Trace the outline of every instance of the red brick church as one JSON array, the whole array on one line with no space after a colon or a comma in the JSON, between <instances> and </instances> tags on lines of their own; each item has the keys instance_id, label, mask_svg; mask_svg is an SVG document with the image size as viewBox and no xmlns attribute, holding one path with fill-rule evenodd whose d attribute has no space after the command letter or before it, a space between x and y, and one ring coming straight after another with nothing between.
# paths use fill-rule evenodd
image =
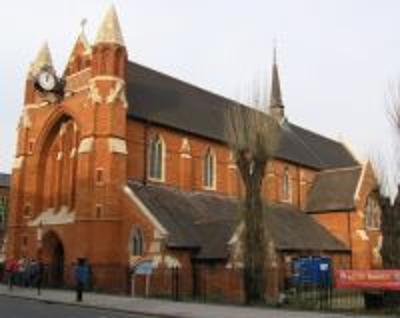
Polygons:
<instances>
[{"instance_id":1,"label":"red brick church","mask_svg":"<svg viewBox=\"0 0 400 318\"><path fill-rule=\"evenodd\" d=\"M187 292L195 290L197 268L222 269L241 267L236 202L243 188L224 134L224 113L235 102L129 60L115 9L111 8L106 15L93 44L89 44L83 32L78 36L62 76L57 77L48 47L44 45L27 74L24 104L18 128L18 143L12 172L7 247L7 257L42 257L53 269L53 279L62 282L71 282L70 266L80 257L91 263L94 287L110 290L125 290L129 284L128 269L145 260L151 260L154 271L175 267L184 268ZM330 256L336 268L372 268L380 265L380 214L374 190L376 183L371 164L358 161L345 145L298 126L287 119L281 93L277 64L273 63L270 114L280 122L283 134L276 157L266 172L264 196L273 202L271 212L265 215L273 238L269 248L275 254L271 267L282 268L295 257L311 255Z\"/></svg>"}]
</instances>

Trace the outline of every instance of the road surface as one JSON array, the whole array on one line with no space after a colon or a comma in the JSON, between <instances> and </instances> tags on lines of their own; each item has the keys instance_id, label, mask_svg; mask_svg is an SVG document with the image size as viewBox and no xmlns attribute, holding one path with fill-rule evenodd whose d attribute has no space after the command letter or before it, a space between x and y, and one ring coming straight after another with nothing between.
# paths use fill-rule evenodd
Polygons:
<instances>
[{"instance_id":1,"label":"road surface","mask_svg":"<svg viewBox=\"0 0 400 318\"><path fill-rule=\"evenodd\" d=\"M71 306L31 300L1 296L0 297L0 317L3 318L148 318L148 317L122 313L109 311L99 310L88 308L84 308L76 306Z\"/></svg>"}]
</instances>

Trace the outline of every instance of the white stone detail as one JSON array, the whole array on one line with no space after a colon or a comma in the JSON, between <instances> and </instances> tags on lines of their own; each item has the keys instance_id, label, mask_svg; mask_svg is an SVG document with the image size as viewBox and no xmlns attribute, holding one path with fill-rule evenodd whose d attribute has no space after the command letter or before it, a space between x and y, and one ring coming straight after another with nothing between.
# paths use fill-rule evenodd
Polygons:
<instances>
[{"instance_id":1,"label":"white stone detail","mask_svg":"<svg viewBox=\"0 0 400 318\"><path fill-rule=\"evenodd\" d=\"M123 80L119 77L111 75L97 75L93 77L88 81L92 82L101 81L122 81L123 83Z\"/></svg>"},{"instance_id":2,"label":"white stone detail","mask_svg":"<svg viewBox=\"0 0 400 318\"><path fill-rule=\"evenodd\" d=\"M26 104L25 107L25 109L35 109L41 107L37 104Z\"/></svg>"},{"instance_id":3,"label":"white stone detail","mask_svg":"<svg viewBox=\"0 0 400 318\"><path fill-rule=\"evenodd\" d=\"M75 212L69 210L68 206L63 206L57 211L53 208L48 209L39 214L35 219L29 222L28 221L28 226L32 227L36 227L40 225L40 224L45 225L55 225L70 224L75 222Z\"/></svg>"},{"instance_id":4,"label":"white stone detail","mask_svg":"<svg viewBox=\"0 0 400 318\"><path fill-rule=\"evenodd\" d=\"M108 104L112 104L119 100L120 100L124 107L125 108L127 108L127 102L125 90L125 82L121 80L118 80L115 85L114 89L111 89L109 94L106 99L106 103Z\"/></svg>"},{"instance_id":5,"label":"white stone detail","mask_svg":"<svg viewBox=\"0 0 400 318\"><path fill-rule=\"evenodd\" d=\"M368 162L366 162L362 165L362 169L361 174L358 181L355 193L354 194L354 200L357 201L360 199L361 190L363 182L365 178L366 170L367 170Z\"/></svg>"},{"instance_id":6,"label":"white stone detail","mask_svg":"<svg viewBox=\"0 0 400 318\"><path fill-rule=\"evenodd\" d=\"M43 107L47 106L51 104L50 101L46 100L44 101L42 101L39 105L39 107Z\"/></svg>"},{"instance_id":7,"label":"white stone detail","mask_svg":"<svg viewBox=\"0 0 400 318\"><path fill-rule=\"evenodd\" d=\"M182 265L181 264L179 260L173 256L169 255L164 255L166 256L157 256L153 257L153 266L154 268L158 268L160 264L164 264L166 268L181 268Z\"/></svg>"},{"instance_id":8,"label":"white stone detail","mask_svg":"<svg viewBox=\"0 0 400 318\"><path fill-rule=\"evenodd\" d=\"M244 224L243 222L239 224L239 225L236 229L231 238L228 242L228 245L232 245L238 242L241 235L244 229Z\"/></svg>"},{"instance_id":9,"label":"white stone detail","mask_svg":"<svg viewBox=\"0 0 400 318\"><path fill-rule=\"evenodd\" d=\"M103 99L100 94L97 86L95 81L90 81L89 84L89 90L88 99L92 101L94 103L103 103Z\"/></svg>"},{"instance_id":10,"label":"white stone detail","mask_svg":"<svg viewBox=\"0 0 400 318\"><path fill-rule=\"evenodd\" d=\"M74 92L70 91L66 91L64 94L65 99L66 98L70 97L74 95Z\"/></svg>"},{"instance_id":11,"label":"white stone detail","mask_svg":"<svg viewBox=\"0 0 400 318\"><path fill-rule=\"evenodd\" d=\"M85 153L89 153L92 151L94 142L94 138L92 137L87 137L83 139L82 139L79 146L78 151L79 154Z\"/></svg>"},{"instance_id":12,"label":"white stone detail","mask_svg":"<svg viewBox=\"0 0 400 318\"><path fill-rule=\"evenodd\" d=\"M65 133L66 129L66 125L64 124L60 127L59 134L61 136L63 136Z\"/></svg>"},{"instance_id":13,"label":"white stone detail","mask_svg":"<svg viewBox=\"0 0 400 318\"><path fill-rule=\"evenodd\" d=\"M161 242L159 241L154 241L152 242L151 243L149 249L149 253L153 254L157 254L161 252Z\"/></svg>"},{"instance_id":14,"label":"white stone detail","mask_svg":"<svg viewBox=\"0 0 400 318\"><path fill-rule=\"evenodd\" d=\"M112 138L108 138L109 149L111 153L117 153L124 154L124 155L128 154L127 148L126 141L122 139L116 138L110 137Z\"/></svg>"},{"instance_id":15,"label":"white stone detail","mask_svg":"<svg viewBox=\"0 0 400 318\"><path fill-rule=\"evenodd\" d=\"M244 267L244 266L243 262L237 261L235 262L228 262L226 266L225 267L225 268L230 269L235 268L239 269L243 269Z\"/></svg>"},{"instance_id":16,"label":"white stone detail","mask_svg":"<svg viewBox=\"0 0 400 318\"><path fill-rule=\"evenodd\" d=\"M369 238L365 230L360 230L362 229L356 231L356 232L359 237L364 241L368 241L369 239Z\"/></svg>"},{"instance_id":17,"label":"white stone detail","mask_svg":"<svg viewBox=\"0 0 400 318\"><path fill-rule=\"evenodd\" d=\"M180 154L182 158L184 158L188 159L192 158L191 153L191 147L188 138L183 138L180 150Z\"/></svg>"},{"instance_id":18,"label":"white stone detail","mask_svg":"<svg viewBox=\"0 0 400 318\"><path fill-rule=\"evenodd\" d=\"M62 160L63 156L63 154L60 150L60 152L58 152L57 156L56 160L57 158L57 162L58 161Z\"/></svg>"},{"instance_id":19,"label":"white stone detail","mask_svg":"<svg viewBox=\"0 0 400 318\"><path fill-rule=\"evenodd\" d=\"M21 120L22 126L24 128L30 128L32 126L32 122L28 112L25 108L25 110L23 112Z\"/></svg>"},{"instance_id":20,"label":"white stone detail","mask_svg":"<svg viewBox=\"0 0 400 318\"><path fill-rule=\"evenodd\" d=\"M178 259L172 256L168 255L167 254L164 258L164 262L167 268L180 268L181 266L181 264Z\"/></svg>"},{"instance_id":21,"label":"white stone detail","mask_svg":"<svg viewBox=\"0 0 400 318\"><path fill-rule=\"evenodd\" d=\"M13 164L12 168L15 169L21 169L23 165L24 160L24 156L18 156L20 157L16 157L13 163Z\"/></svg>"},{"instance_id":22,"label":"white stone detail","mask_svg":"<svg viewBox=\"0 0 400 318\"><path fill-rule=\"evenodd\" d=\"M191 148L188 138L183 138L181 147L180 152L189 153L191 152Z\"/></svg>"},{"instance_id":23,"label":"white stone detail","mask_svg":"<svg viewBox=\"0 0 400 318\"><path fill-rule=\"evenodd\" d=\"M381 259L381 253L380 253L382 248L383 240L383 236L381 235L379 235L378 239L377 244L373 249L373 255L376 261L380 261Z\"/></svg>"},{"instance_id":24,"label":"white stone detail","mask_svg":"<svg viewBox=\"0 0 400 318\"><path fill-rule=\"evenodd\" d=\"M120 26L115 7L112 5L109 10L108 10L98 31L95 43L115 43L124 46L124 42Z\"/></svg>"}]
</instances>

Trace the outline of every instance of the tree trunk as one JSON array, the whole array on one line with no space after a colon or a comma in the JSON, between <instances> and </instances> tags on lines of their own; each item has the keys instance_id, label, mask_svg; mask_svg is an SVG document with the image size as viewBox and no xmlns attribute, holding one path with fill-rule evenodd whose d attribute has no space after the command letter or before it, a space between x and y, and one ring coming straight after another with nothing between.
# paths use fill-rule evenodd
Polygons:
<instances>
[{"instance_id":1,"label":"tree trunk","mask_svg":"<svg viewBox=\"0 0 400 318\"><path fill-rule=\"evenodd\" d=\"M265 296L265 230L263 212L263 203L261 197L261 191L264 174L265 162L258 162L242 159L239 165L238 164L246 190L243 215L245 232L244 230L243 244L244 278L245 300L246 304L264 302Z\"/></svg>"},{"instance_id":2,"label":"tree trunk","mask_svg":"<svg viewBox=\"0 0 400 318\"><path fill-rule=\"evenodd\" d=\"M400 195L399 191L393 204L391 204L390 199L385 197L380 197L380 205L382 213L381 220L381 228L383 239L381 251L382 261L384 269L400 269ZM400 292L394 291L386 291L384 294L384 303L385 307L396 307L400 305Z\"/></svg>"}]
</instances>

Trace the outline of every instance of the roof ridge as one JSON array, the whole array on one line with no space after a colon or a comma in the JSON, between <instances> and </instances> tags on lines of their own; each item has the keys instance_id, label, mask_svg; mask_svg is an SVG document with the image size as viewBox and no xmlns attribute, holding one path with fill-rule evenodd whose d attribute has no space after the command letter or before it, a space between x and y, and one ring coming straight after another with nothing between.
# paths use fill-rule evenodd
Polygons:
<instances>
[{"instance_id":1,"label":"roof ridge","mask_svg":"<svg viewBox=\"0 0 400 318\"><path fill-rule=\"evenodd\" d=\"M295 127L296 128L300 129L306 132L314 135L326 140L343 146L344 145L340 142L331 137L318 133L309 129L302 127L304 126L298 126L300 125L290 122L289 123L290 125Z\"/></svg>"},{"instance_id":2,"label":"roof ridge","mask_svg":"<svg viewBox=\"0 0 400 318\"><path fill-rule=\"evenodd\" d=\"M319 172L320 174L325 173L331 173L343 171L350 170L362 169L362 165L356 165L352 166L344 167L330 168L326 169Z\"/></svg>"}]
</instances>

